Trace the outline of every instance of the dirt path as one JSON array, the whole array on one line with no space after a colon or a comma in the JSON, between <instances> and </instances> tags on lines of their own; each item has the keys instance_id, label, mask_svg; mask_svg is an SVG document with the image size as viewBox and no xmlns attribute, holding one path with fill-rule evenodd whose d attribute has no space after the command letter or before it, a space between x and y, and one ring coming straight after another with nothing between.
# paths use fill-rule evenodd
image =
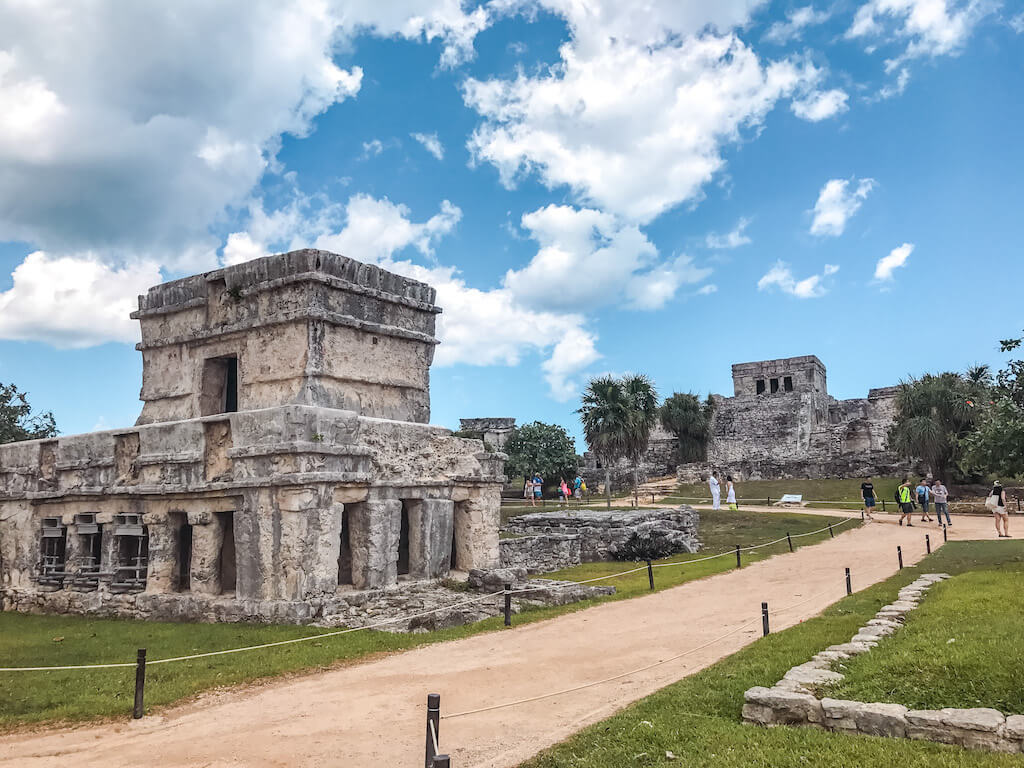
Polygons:
<instances>
[{"instance_id":1,"label":"dirt path","mask_svg":"<svg viewBox=\"0 0 1024 768\"><path fill-rule=\"evenodd\" d=\"M838 535L834 540L641 598L606 604L551 620L418 649L360 665L242 692L225 693L130 724L97 726L0 737L0 767L74 766L81 768L146 765L223 767L230 766L417 766L424 751L424 705L427 692L441 693L442 712L451 714L566 689L613 676L677 655L751 622L739 632L683 658L602 684L524 704L441 721L441 745L458 768L511 766L630 703L741 648L760 635L760 602L767 599L772 609L803 603L771 617L774 631L813 616L844 595L843 567L852 567L854 589L861 589L897 571L896 546L901 544L907 565L924 555L924 533L931 533L934 547L943 539L933 526L908 529L889 524L875 524ZM955 538L993 538L990 520L955 519Z\"/></svg>"}]
</instances>

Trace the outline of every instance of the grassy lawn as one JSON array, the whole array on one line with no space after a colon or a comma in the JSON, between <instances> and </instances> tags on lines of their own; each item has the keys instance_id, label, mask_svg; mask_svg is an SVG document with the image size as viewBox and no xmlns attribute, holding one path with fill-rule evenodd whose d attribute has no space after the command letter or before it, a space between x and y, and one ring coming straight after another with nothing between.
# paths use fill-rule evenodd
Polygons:
<instances>
[{"instance_id":1,"label":"grassy lawn","mask_svg":"<svg viewBox=\"0 0 1024 768\"><path fill-rule=\"evenodd\" d=\"M1024 766L1024 757L962 751L958 748L923 742L843 735L808 729L779 727L767 729L741 724L740 717L744 690L755 685L771 685L791 667L804 662L825 646L846 641L883 605L895 599L898 589L923 572L943 571L956 574L974 568L1023 567L1024 545L1020 542L952 542L916 565L873 587L838 602L821 616L760 640L707 669L670 686L630 706L618 714L588 728L523 764L523 768L620 768L624 766L713 766L720 768L811 766L818 768L924 768L987 768Z\"/></svg>"},{"instance_id":2,"label":"grassy lawn","mask_svg":"<svg viewBox=\"0 0 1024 768\"><path fill-rule=\"evenodd\" d=\"M919 709L937 709L945 707L992 707L1008 714L1024 714L1024 563L1003 564L999 570L986 569L969 572L930 588L919 608L909 614L905 628L883 640L875 650L845 662L842 671L848 676L840 685L828 688L828 695L845 699L892 702Z\"/></svg>"},{"instance_id":3,"label":"grassy lawn","mask_svg":"<svg viewBox=\"0 0 1024 768\"><path fill-rule=\"evenodd\" d=\"M741 506L746 498L752 503L764 503L768 497L774 502L786 493L802 494L805 501L834 502L846 502L841 504L820 504L821 508L848 509L858 509L862 507L860 488L863 478L847 479L794 479L747 481L736 483L737 495ZM681 484L664 501L668 504L678 500L682 504L688 499L711 499L707 484ZM895 511L895 506L889 504L900 482L900 478L872 478L880 511L882 498L886 500L888 511ZM723 504L725 495L723 482Z\"/></svg>"},{"instance_id":4,"label":"grassy lawn","mask_svg":"<svg viewBox=\"0 0 1024 768\"><path fill-rule=\"evenodd\" d=\"M317 634L320 630L310 627L239 624L191 624L0 613L0 666L42 666L133 661L136 648L146 647L151 659L244 646ZM476 624L421 634L397 634L367 631L269 649L147 667L146 706L166 705L212 688L349 662L378 653L392 652L502 628L502 618L496 617ZM72 721L109 716L126 716L132 705L134 672L133 668L77 671L0 673L0 729L38 721L63 720ZM793 514L722 513L702 513L701 537L709 554L726 549L737 543L748 545L828 525L829 517ZM628 598L649 591L646 572L607 581L617 587L617 595L561 606L528 609L514 618L516 625L580 610L603 600ZM656 569L656 586L660 589L734 567L731 556L684 568ZM630 563L595 563L557 574L563 578L579 580L629 569ZM793 540L796 546L820 540L820 535ZM769 549L773 554L788 551L784 542ZM755 553L744 553L744 562L751 562Z\"/></svg>"}]
</instances>

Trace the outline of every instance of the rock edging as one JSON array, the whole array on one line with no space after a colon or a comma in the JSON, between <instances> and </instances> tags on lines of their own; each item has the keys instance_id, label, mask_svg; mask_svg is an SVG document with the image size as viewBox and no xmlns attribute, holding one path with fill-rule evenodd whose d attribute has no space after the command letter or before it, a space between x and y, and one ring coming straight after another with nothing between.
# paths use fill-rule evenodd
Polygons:
<instances>
[{"instance_id":1,"label":"rock edging","mask_svg":"<svg viewBox=\"0 0 1024 768\"><path fill-rule=\"evenodd\" d=\"M933 583L949 578L948 574L925 574L899 591L897 600L885 606L847 643L832 645L814 656L809 662L793 667L771 688L759 686L746 690L742 717L745 722L764 726L793 725L816 727L840 732L931 741L974 749L1018 754L1024 752L1024 715L1004 715L996 709L987 708L924 710L911 710L899 704L842 700L826 697L819 699L813 693L815 687L840 681L845 676L831 668L834 662L870 651L882 638L892 634L901 627L907 613L917 607L922 596Z\"/></svg>"}]
</instances>

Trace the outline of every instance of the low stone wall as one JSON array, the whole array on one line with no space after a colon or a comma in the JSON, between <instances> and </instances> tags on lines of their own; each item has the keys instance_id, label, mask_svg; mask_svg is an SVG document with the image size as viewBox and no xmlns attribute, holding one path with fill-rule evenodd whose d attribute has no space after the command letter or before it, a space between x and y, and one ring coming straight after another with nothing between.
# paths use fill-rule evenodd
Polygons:
<instances>
[{"instance_id":1,"label":"low stone wall","mask_svg":"<svg viewBox=\"0 0 1024 768\"><path fill-rule=\"evenodd\" d=\"M312 625L326 627L364 627L387 621L379 630L397 632L420 632L471 623L501 614L504 609L504 597L498 593L489 599L466 604L467 600L484 592L498 592L506 582L530 591L513 595L513 612L532 605L559 605L613 593L613 587L597 587L543 579L529 579L525 569L471 572L478 576L469 582L470 591L452 589L437 581L402 582L397 586L373 590L341 590L335 595L303 603L281 600L238 600L229 596L207 597L186 593L175 595L119 594L63 591L50 594L51 601L45 603L38 593L26 590L6 590L2 603L3 610L27 613L54 613L54 597L59 601L60 612L110 618L133 618L163 621L237 622Z\"/></svg>"},{"instance_id":2,"label":"low stone wall","mask_svg":"<svg viewBox=\"0 0 1024 768\"><path fill-rule=\"evenodd\" d=\"M506 531L515 534L529 536L575 535L579 537L580 562L593 562L617 559L620 549L634 533L644 533L665 539L679 552L696 552L699 547L697 536L699 514L686 504L673 509L646 509L605 511L589 509L566 509L528 514L512 518L506 524ZM554 540L547 543L538 542L521 546L546 551L560 545ZM509 545L510 555L514 545Z\"/></svg>"},{"instance_id":3,"label":"low stone wall","mask_svg":"<svg viewBox=\"0 0 1024 768\"><path fill-rule=\"evenodd\" d=\"M500 563L502 568L524 568L530 573L548 573L581 564L581 544L582 536L578 534L542 534L540 535L522 535L499 540Z\"/></svg>"},{"instance_id":4,"label":"low stone wall","mask_svg":"<svg viewBox=\"0 0 1024 768\"><path fill-rule=\"evenodd\" d=\"M948 574L925 574L900 591L897 601L882 608L848 643L833 645L818 654L809 662L792 668L772 688L755 687L746 691L742 716L746 722L764 726L789 725L817 727L833 731L885 737L917 739L961 746L966 748L1018 754L1024 751L1024 715L1005 716L997 710L988 708L925 710L911 710L899 704L874 702L870 703L815 696L814 689L843 680L843 674L832 669L833 663L871 650L884 637L895 633L902 624L906 613L916 608L923 593L933 584L948 577Z\"/></svg>"}]
</instances>

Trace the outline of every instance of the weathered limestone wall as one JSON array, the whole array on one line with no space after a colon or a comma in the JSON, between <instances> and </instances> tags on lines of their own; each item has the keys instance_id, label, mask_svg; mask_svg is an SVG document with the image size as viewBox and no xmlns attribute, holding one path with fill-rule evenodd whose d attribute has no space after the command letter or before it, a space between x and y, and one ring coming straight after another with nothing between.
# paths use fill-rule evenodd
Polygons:
<instances>
[{"instance_id":1,"label":"weathered limestone wall","mask_svg":"<svg viewBox=\"0 0 1024 768\"><path fill-rule=\"evenodd\" d=\"M524 568L530 573L548 573L581 564L581 543L582 537L579 533L561 534L546 534L526 535L509 538L504 538L499 541L500 553L500 564L502 568Z\"/></svg>"}]
</instances>

